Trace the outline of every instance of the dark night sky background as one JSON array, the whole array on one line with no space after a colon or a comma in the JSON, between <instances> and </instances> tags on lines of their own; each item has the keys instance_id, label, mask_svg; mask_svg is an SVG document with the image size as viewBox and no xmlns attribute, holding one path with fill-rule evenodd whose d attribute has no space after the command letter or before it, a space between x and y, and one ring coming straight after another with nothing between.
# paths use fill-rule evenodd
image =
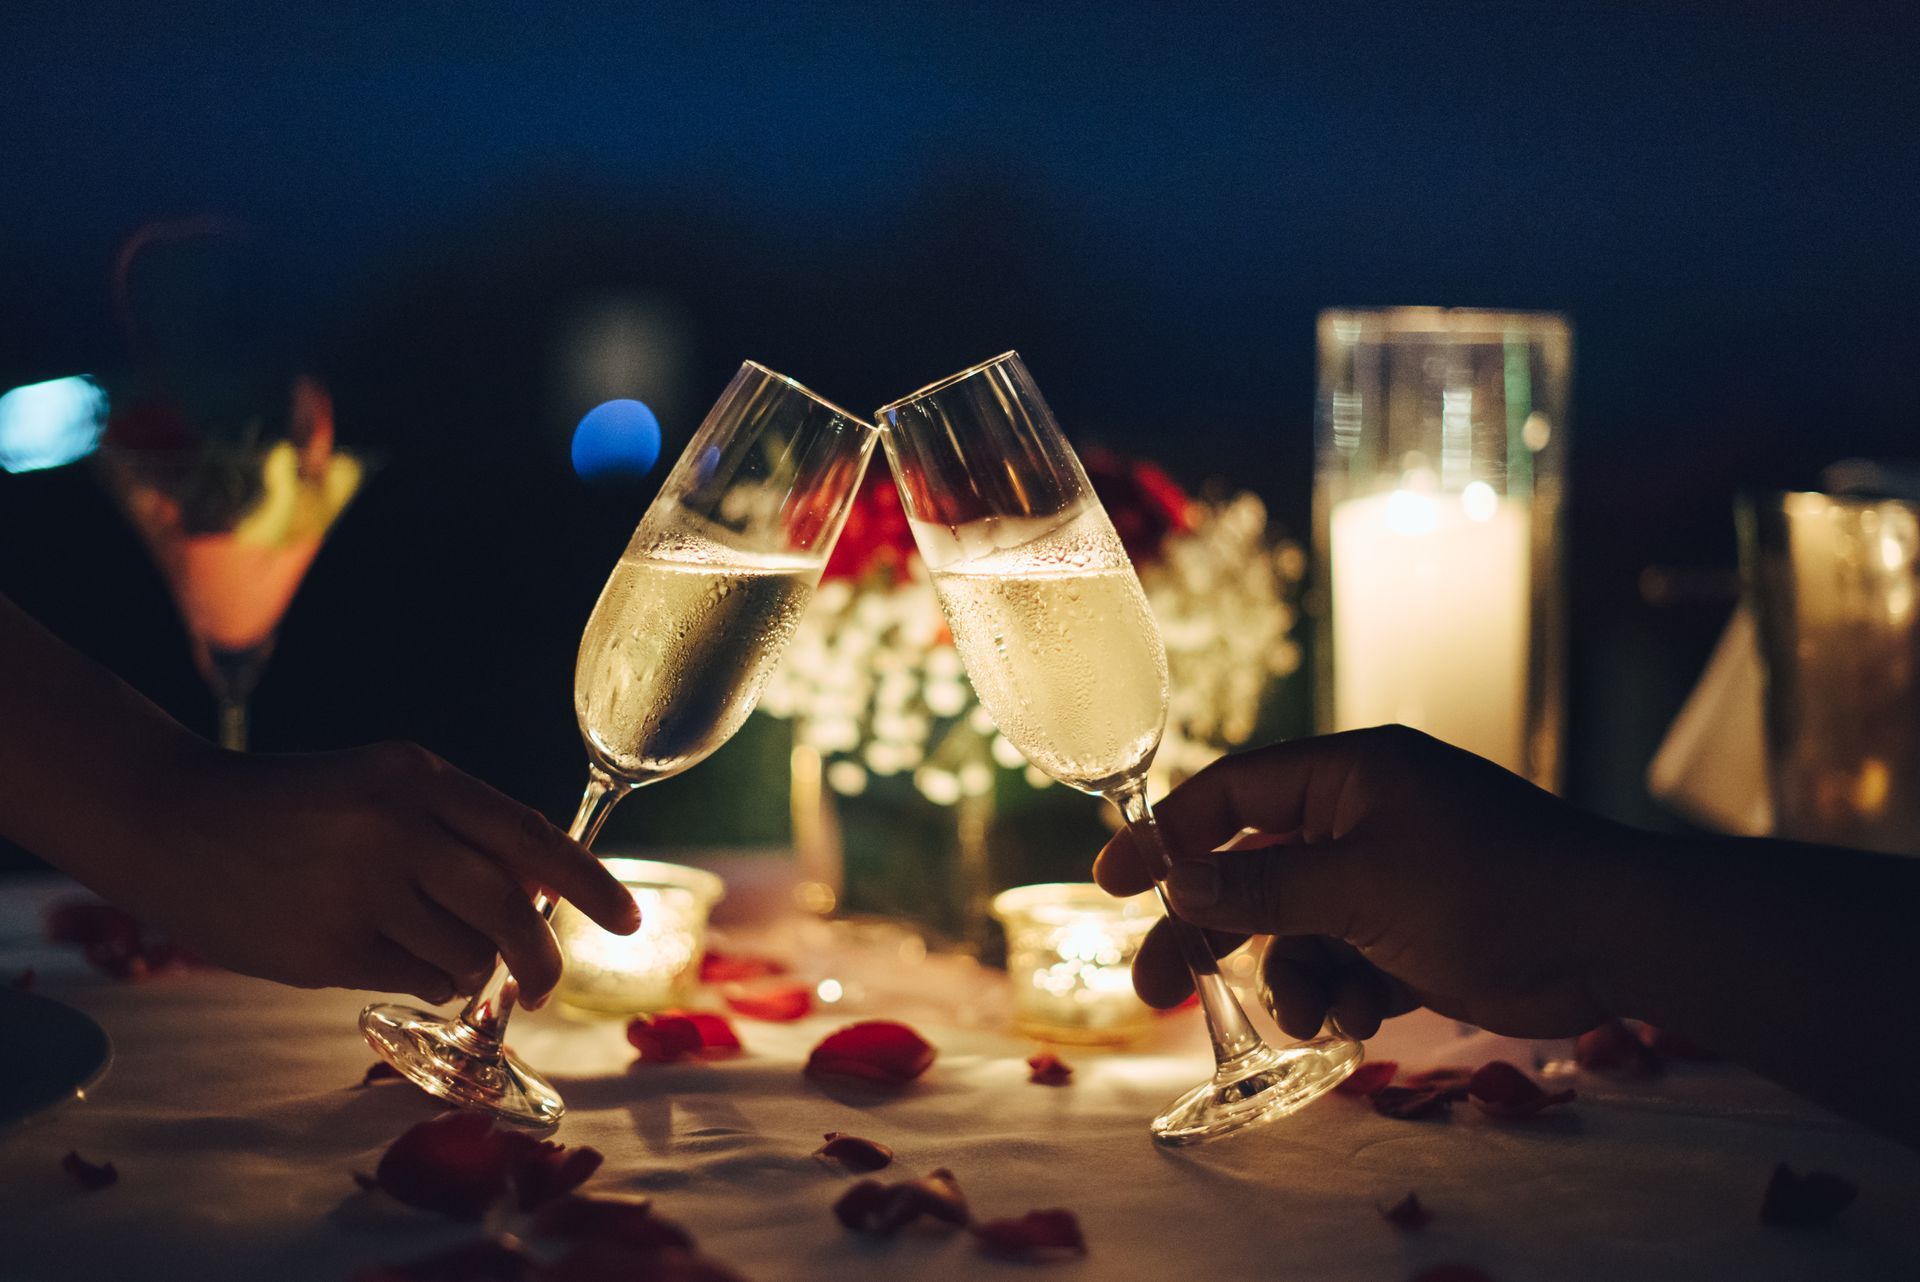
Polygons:
<instances>
[{"instance_id":1,"label":"dark night sky background","mask_svg":"<svg viewBox=\"0 0 1920 1282\"><path fill-rule=\"evenodd\" d=\"M342 524L296 603L256 704L259 746L292 749L410 736L555 814L569 806L580 764L567 698L577 632L651 485L583 485L568 469L566 428L582 409L555 371L566 320L594 298L645 296L683 319L687 361L675 387L630 389L660 401L671 452L742 357L764 360L850 406L870 406L1005 347L1020 347L1072 435L1158 456L1190 485L1223 474L1262 493L1291 528L1304 530L1311 479L1312 318L1323 306L1428 303L1564 310L1578 334L1572 486L1573 795L1623 818L1655 821L1638 775L1718 627L1724 604L1647 608L1635 587L1647 564L1732 565L1730 498L1743 485L1806 485L1834 458L1920 455L1919 23L1913 5L1340 5L653 5L337 4L305 17L270 6L11 4L0 14L0 387L125 361L107 303L107 269L118 241L145 220L215 210L243 217L277 248L286 333L336 393L344 438L382 450L388 463ZM83 468L0 478L0 589L194 725L211 718L159 580ZM670 783L631 834L681 840L764 836L704 822L692 779Z\"/></svg>"}]
</instances>

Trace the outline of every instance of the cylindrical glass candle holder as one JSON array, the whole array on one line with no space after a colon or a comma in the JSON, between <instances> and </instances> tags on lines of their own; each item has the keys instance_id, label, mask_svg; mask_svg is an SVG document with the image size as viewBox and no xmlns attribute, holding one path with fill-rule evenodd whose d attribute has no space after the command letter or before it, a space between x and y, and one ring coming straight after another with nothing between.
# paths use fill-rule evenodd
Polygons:
<instances>
[{"instance_id":1,"label":"cylindrical glass candle holder","mask_svg":"<svg viewBox=\"0 0 1920 1282\"><path fill-rule=\"evenodd\" d=\"M1562 580L1562 521L1571 365L1571 328L1561 315L1430 308L1325 311L1319 318L1315 523L1317 720L1324 731L1400 722L1476 753L1552 789L1560 783L1565 638Z\"/></svg>"},{"instance_id":2,"label":"cylindrical glass candle holder","mask_svg":"<svg viewBox=\"0 0 1920 1282\"><path fill-rule=\"evenodd\" d=\"M599 1016L624 1016L671 1008L684 1001L697 975L705 944L709 910L724 894L722 879L710 872L677 864L631 858L606 858L601 862L631 891L641 911L641 928L631 936L616 936L600 928L566 901L561 901L550 922L563 951L565 966L554 996L569 1011Z\"/></svg>"},{"instance_id":3,"label":"cylindrical glass candle holder","mask_svg":"<svg viewBox=\"0 0 1920 1282\"><path fill-rule=\"evenodd\" d=\"M995 896L991 910L1005 930L1015 1024L1020 1032L1043 1040L1081 1044L1122 1044L1150 1027L1153 1013L1132 990L1131 966L1144 938L1161 914L1151 893L1118 900L1090 883L1049 883L1014 888Z\"/></svg>"}]
</instances>

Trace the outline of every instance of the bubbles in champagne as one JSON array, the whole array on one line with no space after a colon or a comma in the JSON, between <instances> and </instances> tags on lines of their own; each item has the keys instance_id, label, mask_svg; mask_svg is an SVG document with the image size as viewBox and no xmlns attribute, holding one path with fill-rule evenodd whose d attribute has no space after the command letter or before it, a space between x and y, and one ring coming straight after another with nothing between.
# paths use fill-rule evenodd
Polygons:
<instances>
[{"instance_id":1,"label":"bubbles in champagne","mask_svg":"<svg viewBox=\"0 0 1920 1282\"><path fill-rule=\"evenodd\" d=\"M1033 763L1058 780L1089 791L1101 791L1144 768L1158 746L1167 710L1168 678L1164 647L1139 582L1103 510L1092 508L1012 546L992 547L936 570L933 582L975 691L1005 736ZM966 546L966 529L944 533L950 542ZM1008 529L994 530L992 542L1004 541Z\"/></svg>"},{"instance_id":2,"label":"bubbles in champagne","mask_svg":"<svg viewBox=\"0 0 1920 1282\"><path fill-rule=\"evenodd\" d=\"M818 565L798 558L753 557L686 539L628 550L609 579L584 633L576 666L575 701L578 722L591 754L603 765L630 779L653 779L676 773L702 760L736 732L754 706L810 598Z\"/></svg>"}]
</instances>

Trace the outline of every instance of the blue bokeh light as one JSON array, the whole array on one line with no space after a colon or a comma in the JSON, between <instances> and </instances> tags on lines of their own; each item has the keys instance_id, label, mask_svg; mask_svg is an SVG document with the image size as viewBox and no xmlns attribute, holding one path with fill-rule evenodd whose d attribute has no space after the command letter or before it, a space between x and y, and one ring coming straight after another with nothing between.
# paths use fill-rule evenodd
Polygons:
<instances>
[{"instance_id":1,"label":"blue bokeh light","mask_svg":"<svg viewBox=\"0 0 1920 1282\"><path fill-rule=\"evenodd\" d=\"M85 456L94 449L104 428L108 403L104 391L86 376L71 376L18 387L0 396L0 470L19 473L61 466Z\"/></svg>"},{"instance_id":2,"label":"blue bokeh light","mask_svg":"<svg viewBox=\"0 0 1920 1282\"><path fill-rule=\"evenodd\" d=\"M599 404L582 417L572 436L571 459L577 474L586 480L617 476L634 477L645 475L656 464L661 448L661 429L651 408L633 399L618 399Z\"/></svg>"}]
</instances>

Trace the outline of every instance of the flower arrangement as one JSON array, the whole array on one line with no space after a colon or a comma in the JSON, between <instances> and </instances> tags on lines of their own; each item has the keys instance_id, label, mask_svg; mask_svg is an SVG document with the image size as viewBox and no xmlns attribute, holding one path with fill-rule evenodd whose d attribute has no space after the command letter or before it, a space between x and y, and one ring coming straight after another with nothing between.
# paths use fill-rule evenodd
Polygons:
<instances>
[{"instance_id":1,"label":"flower arrangement","mask_svg":"<svg viewBox=\"0 0 1920 1282\"><path fill-rule=\"evenodd\" d=\"M762 710L795 723L796 739L821 754L826 785L842 797L862 794L874 778L908 775L921 796L942 807L991 792L997 768L1021 771L1035 789L1052 784L997 729L968 684L891 480L880 471L867 477L811 607L761 701ZM1270 537L1264 504L1245 491L1216 501L1187 495L1158 465L1088 448L1082 462L1138 573L1167 645L1171 686L1169 718L1155 766L1163 786L1188 775L1252 736L1265 688L1299 666L1294 600L1306 563L1299 544Z\"/></svg>"}]
</instances>

